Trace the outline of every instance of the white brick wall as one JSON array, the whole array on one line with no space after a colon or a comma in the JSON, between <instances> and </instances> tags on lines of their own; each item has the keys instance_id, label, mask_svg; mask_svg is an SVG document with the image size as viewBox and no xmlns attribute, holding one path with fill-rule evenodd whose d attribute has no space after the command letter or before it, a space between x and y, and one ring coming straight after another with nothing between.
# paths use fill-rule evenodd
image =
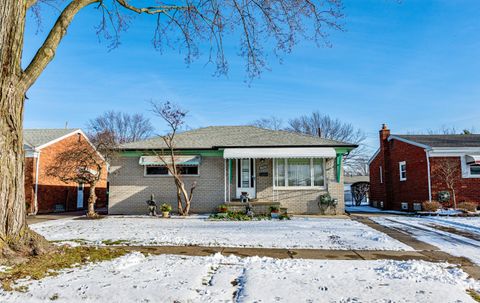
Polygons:
<instances>
[{"instance_id":1,"label":"white brick wall","mask_svg":"<svg viewBox=\"0 0 480 303\"><path fill-rule=\"evenodd\" d=\"M148 212L146 202L153 192L158 205L166 202L171 204L176 211L176 189L172 177L144 177L143 166L139 165L137 157L119 159L111 165L115 172L110 177L110 191L109 214L144 214ZM268 167L268 176L259 176L260 159L256 161L257 199L264 201L279 201L283 207L287 207L289 213L298 214L319 214L318 197L328 191L332 197L338 199L337 214L342 214L344 211L343 176L340 181L336 183L336 176L335 159L327 159L326 164L326 190L273 190L273 166L272 159L267 159L265 163ZM202 157L200 168L200 175L196 177L185 177L187 189L195 179L197 183L197 187L194 192L194 196L192 204L192 212L201 213L214 211L218 205L224 202L224 160L219 157ZM236 181L235 166L235 161L233 161L231 192L232 200L235 196ZM331 211L328 213L336 213Z\"/></svg>"}]
</instances>

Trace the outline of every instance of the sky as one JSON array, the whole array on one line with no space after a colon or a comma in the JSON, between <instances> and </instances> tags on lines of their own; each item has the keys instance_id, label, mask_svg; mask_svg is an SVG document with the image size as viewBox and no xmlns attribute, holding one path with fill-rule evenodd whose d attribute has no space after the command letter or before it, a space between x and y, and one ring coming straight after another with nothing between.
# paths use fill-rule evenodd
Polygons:
<instances>
[{"instance_id":1,"label":"sky","mask_svg":"<svg viewBox=\"0 0 480 303\"><path fill-rule=\"evenodd\" d=\"M378 131L383 123L387 123L393 133L419 132L447 127L480 129L480 1L446 0L344 0L344 31L330 31L329 40L333 47L316 47L312 42L302 41L280 62L271 55L268 61L269 69L258 78L247 82L243 59L238 56L238 42L234 36L226 42L230 69L227 76L213 76L214 67L207 64L207 48L202 49L203 55L192 64L186 65L182 54L175 50L167 50L161 53L152 46L154 19L149 16L137 16L126 33L122 33L120 46L112 51L108 47L108 42L100 41L95 33L100 13L93 8L84 9L77 15L58 49L54 59L27 94L24 122L25 128L64 128L67 122L69 127L84 128L89 120L108 110L117 110L133 113L142 113L149 117L160 134L167 127L149 111L149 101L173 101L188 110L187 125L192 128L214 125L242 125L264 117L277 116L285 121L316 110L352 124L367 134L366 144L371 154L378 146ZM27 65L46 36L58 13L53 10L44 10L41 28L30 17L27 21L23 66Z\"/></svg>"}]
</instances>

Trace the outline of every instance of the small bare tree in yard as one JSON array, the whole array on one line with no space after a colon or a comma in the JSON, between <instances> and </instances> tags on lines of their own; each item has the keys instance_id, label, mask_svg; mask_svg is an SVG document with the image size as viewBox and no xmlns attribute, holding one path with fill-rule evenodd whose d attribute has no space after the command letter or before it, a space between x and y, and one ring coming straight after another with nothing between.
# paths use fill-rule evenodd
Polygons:
<instances>
[{"instance_id":1,"label":"small bare tree in yard","mask_svg":"<svg viewBox=\"0 0 480 303\"><path fill-rule=\"evenodd\" d=\"M432 172L434 176L439 182L443 183L452 194L453 204L455 210L457 208L456 193L457 184L460 177L461 173L458 162L458 159L452 158L443 158L438 164L433 172Z\"/></svg>"},{"instance_id":2,"label":"small bare tree in yard","mask_svg":"<svg viewBox=\"0 0 480 303\"><path fill-rule=\"evenodd\" d=\"M351 185L351 190L352 196L355 202L355 206L360 206L362 201L367 197L370 189L370 183L368 182L357 182Z\"/></svg>"},{"instance_id":3,"label":"small bare tree in yard","mask_svg":"<svg viewBox=\"0 0 480 303\"><path fill-rule=\"evenodd\" d=\"M166 167L173 178L176 188L177 201L178 209L178 213L185 216L189 214L194 190L196 187L196 182L192 183L189 190L187 190L180 170L177 165L178 161L177 160L178 156L175 150L175 137L181 128L185 123L185 119L187 112L171 102L167 102L160 104L152 102L152 112L163 119L168 125L170 129L167 134L161 136L165 144L166 148L159 151L152 151Z\"/></svg>"},{"instance_id":4,"label":"small bare tree in yard","mask_svg":"<svg viewBox=\"0 0 480 303\"><path fill-rule=\"evenodd\" d=\"M101 181L106 181L107 171L107 165L106 158L111 158L114 150L114 145L113 136L108 133L102 133L97 135L93 138L95 146L91 145L87 140L80 136L78 141L57 155L53 164L47 168L47 175L57 178L67 184L71 183L86 184L90 186L90 191L88 201L88 206L87 217L92 218L99 217L95 210L95 206L97 199L96 192L97 184ZM105 157L100 154L101 151Z\"/></svg>"}]
</instances>

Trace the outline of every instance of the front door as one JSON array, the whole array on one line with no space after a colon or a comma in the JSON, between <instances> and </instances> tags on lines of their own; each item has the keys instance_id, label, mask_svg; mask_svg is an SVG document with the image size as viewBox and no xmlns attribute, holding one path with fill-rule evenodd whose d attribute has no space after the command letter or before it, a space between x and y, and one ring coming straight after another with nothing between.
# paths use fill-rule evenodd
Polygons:
<instances>
[{"instance_id":1,"label":"front door","mask_svg":"<svg viewBox=\"0 0 480 303\"><path fill-rule=\"evenodd\" d=\"M248 192L251 199L256 198L256 191L255 168L255 159L238 159L236 165L237 172L236 177L237 175L237 181L236 198L240 198L241 192Z\"/></svg>"},{"instance_id":2,"label":"front door","mask_svg":"<svg viewBox=\"0 0 480 303\"><path fill-rule=\"evenodd\" d=\"M77 188L77 209L83 209L84 207L84 184L79 184Z\"/></svg>"}]
</instances>

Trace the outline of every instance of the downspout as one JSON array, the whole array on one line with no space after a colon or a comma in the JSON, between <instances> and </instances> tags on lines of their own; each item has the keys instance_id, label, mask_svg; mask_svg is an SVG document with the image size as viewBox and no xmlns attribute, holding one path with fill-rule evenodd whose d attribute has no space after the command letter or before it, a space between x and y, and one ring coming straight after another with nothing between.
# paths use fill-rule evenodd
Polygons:
<instances>
[{"instance_id":1,"label":"downspout","mask_svg":"<svg viewBox=\"0 0 480 303\"><path fill-rule=\"evenodd\" d=\"M40 155L40 151L37 152L36 163L35 181L35 185L34 202L34 206L33 215L36 215L38 211L38 199L37 201L38 193L38 183L39 173Z\"/></svg>"},{"instance_id":2,"label":"downspout","mask_svg":"<svg viewBox=\"0 0 480 303\"><path fill-rule=\"evenodd\" d=\"M429 202L433 201L432 200L431 183L430 161L429 158L429 152L426 148L425 150L427 163L427 176L428 184Z\"/></svg>"}]
</instances>

